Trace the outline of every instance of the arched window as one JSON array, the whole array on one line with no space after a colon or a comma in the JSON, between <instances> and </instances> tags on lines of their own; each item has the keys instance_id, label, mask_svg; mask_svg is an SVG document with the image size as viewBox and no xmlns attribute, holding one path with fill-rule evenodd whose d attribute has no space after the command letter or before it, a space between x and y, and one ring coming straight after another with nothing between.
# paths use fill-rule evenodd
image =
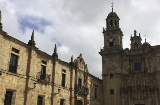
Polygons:
<instances>
[{"instance_id":1,"label":"arched window","mask_svg":"<svg viewBox=\"0 0 160 105\"><path fill-rule=\"evenodd\" d=\"M113 22L114 21L110 20L110 26L113 26Z\"/></svg>"},{"instance_id":2,"label":"arched window","mask_svg":"<svg viewBox=\"0 0 160 105\"><path fill-rule=\"evenodd\" d=\"M138 44L136 42L134 45L134 50L138 50Z\"/></svg>"},{"instance_id":3,"label":"arched window","mask_svg":"<svg viewBox=\"0 0 160 105\"><path fill-rule=\"evenodd\" d=\"M115 19L115 26L117 26L117 21Z\"/></svg>"}]
</instances>

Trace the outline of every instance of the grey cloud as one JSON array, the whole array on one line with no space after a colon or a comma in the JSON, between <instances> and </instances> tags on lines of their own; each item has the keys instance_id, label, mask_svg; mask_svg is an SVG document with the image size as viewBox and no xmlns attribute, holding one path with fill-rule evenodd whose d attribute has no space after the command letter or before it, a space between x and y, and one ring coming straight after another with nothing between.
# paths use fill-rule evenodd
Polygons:
<instances>
[{"instance_id":1,"label":"grey cloud","mask_svg":"<svg viewBox=\"0 0 160 105\"><path fill-rule=\"evenodd\" d=\"M101 68L102 70L101 61L101 57L98 53L103 46L103 39L102 28L106 26L106 18L108 13L111 12L111 4L112 0L61 0L34 0L36 1L30 0L24 1L14 0L14 2L11 0L6 0L4 1L0 1L0 8L3 14L3 22L4 30L14 37L27 43L30 38L31 33L32 29L27 28L25 33L22 33L20 29L19 30L18 19L20 17L29 16L33 17L42 18L50 22L50 25L45 27L43 33L37 30L35 33L35 39L37 44L36 46L47 53L52 54L53 52L53 48L55 43L59 43L58 50L59 55L60 59L64 60L69 62L72 54L75 58L81 53L82 53L86 63L88 64L88 68L90 73L96 76L101 77ZM144 35L147 34L147 41L152 45L159 44L160 35L158 35L159 31L160 21L159 22L160 14L160 9L159 11L160 1L158 0L147 0L149 1L144 0L138 1L140 0L126 0L118 1L114 0L114 10L120 18L120 26L124 34L123 41L124 48L130 47L130 35L134 33L132 32L136 29L138 33L140 32L144 42Z\"/></svg>"}]
</instances>

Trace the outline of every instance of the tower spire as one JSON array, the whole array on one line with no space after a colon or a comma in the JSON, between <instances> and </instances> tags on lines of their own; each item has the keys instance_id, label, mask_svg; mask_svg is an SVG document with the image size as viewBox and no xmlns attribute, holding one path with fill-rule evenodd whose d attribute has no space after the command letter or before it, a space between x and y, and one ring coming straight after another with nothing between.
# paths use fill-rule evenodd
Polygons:
<instances>
[{"instance_id":1,"label":"tower spire","mask_svg":"<svg viewBox=\"0 0 160 105\"><path fill-rule=\"evenodd\" d=\"M58 59L57 48L56 44L55 43L54 52L52 55L54 58Z\"/></svg>"},{"instance_id":2,"label":"tower spire","mask_svg":"<svg viewBox=\"0 0 160 105\"><path fill-rule=\"evenodd\" d=\"M3 27L2 24L1 19L2 21L1 9L0 11L0 29L1 31Z\"/></svg>"},{"instance_id":3,"label":"tower spire","mask_svg":"<svg viewBox=\"0 0 160 105\"><path fill-rule=\"evenodd\" d=\"M32 46L35 46L34 35L34 30L32 31L31 40L29 40L28 44Z\"/></svg>"},{"instance_id":4,"label":"tower spire","mask_svg":"<svg viewBox=\"0 0 160 105\"><path fill-rule=\"evenodd\" d=\"M0 24L2 19L1 13L1 9L0 11Z\"/></svg>"},{"instance_id":5,"label":"tower spire","mask_svg":"<svg viewBox=\"0 0 160 105\"><path fill-rule=\"evenodd\" d=\"M134 31L134 36L138 35L137 34L137 31L135 29Z\"/></svg>"},{"instance_id":6,"label":"tower spire","mask_svg":"<svg viewBox=\"0 0 160 105\"><path fill-rule=\"evenodd\" d=\"M71 62L73 62L73 54L71 57Z\"/></svg>"},{"instance_id":7,"label":"tower spire","mask_svg":"<svg viewBox=\"0 0 160 105\"><path fill-rule=\"evenodd\" d=\"M146 41L146 34L145 36L145 43Z\"/></svg>"},{"instance_id":8,"label":"tower spire","mask_svg":"<svg viewBox=\"0 0 160 105\"><path fill-rule=\"evenodd\" d=\"M57 52L57 48L55 43L54 53L56 54Z\"/></svg>"},{"instance_id":9,"label":"tower spire","mask_svg":"<svg viewBox=\"0 0 160 105\"><path fill-rule=\"evenodd\" d=\"M112 13L113 11L113 7L114 5L113 0L111 4L112 4L111 8L112 6Z\"/></svg>"},{"instance_id":10,"label":"tower spire","mask_svg":"<svg viewBox=\"0 0 160 105\"><path fill-rule=\"evenodd\" d=\"M33 29L31 37L31 41L34 41L34 31Z\"/></svg>"}]
</instances>

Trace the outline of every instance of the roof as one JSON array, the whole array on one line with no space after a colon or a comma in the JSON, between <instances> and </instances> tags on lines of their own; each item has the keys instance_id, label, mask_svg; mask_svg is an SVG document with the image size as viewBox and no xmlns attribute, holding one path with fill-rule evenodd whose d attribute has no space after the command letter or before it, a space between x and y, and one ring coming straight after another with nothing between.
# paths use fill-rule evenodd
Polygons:
<instances>
[{"instance_id":1,"label":"roof","mask_svg":"<svg viewBox=\"0 0 160 105\"><path fill-rule=\"evenodd\" d=\"M119 19L118 15L114 12L110 12L107 17L108 18L113 17L117 17Z\"/></svg>"}]
</instances>

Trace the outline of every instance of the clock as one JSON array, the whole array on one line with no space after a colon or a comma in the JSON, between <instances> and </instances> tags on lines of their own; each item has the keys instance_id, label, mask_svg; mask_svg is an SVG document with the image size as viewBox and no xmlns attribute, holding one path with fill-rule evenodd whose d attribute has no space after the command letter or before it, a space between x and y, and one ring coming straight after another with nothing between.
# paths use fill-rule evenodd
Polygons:
<instances>
[{"instance_id":1,"label":"clock","mask_svg":"<svg viewBox=\"0 0 160 105\"><path fill-rule=\"evenodd\" d=\"M110 37L109 40L109 42L113 42L114 39L112 38L114 37Z\"/></svg>"}]
</instances>

